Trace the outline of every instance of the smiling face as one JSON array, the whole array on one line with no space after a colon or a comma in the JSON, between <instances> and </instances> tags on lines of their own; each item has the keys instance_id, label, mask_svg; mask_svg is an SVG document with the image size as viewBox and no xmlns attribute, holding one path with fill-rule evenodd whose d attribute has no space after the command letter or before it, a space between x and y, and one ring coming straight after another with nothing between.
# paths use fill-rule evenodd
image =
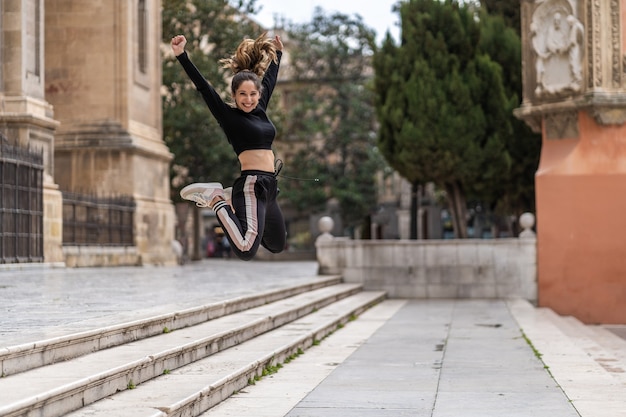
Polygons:
<instances>
[{"instance_id":1,"label":"smiling face","mask_svg":"<svg viewBox=\"0 0 626 417\"><path fill-rule=\"evenodd\" d=\"M238 87L235 91L233 97L235 101L237 108L247 113L248 113L255 109L258 104L260 96L260 92L255 83L251 80L247 80L240 83Z\"/></svg>"}]
</instances>

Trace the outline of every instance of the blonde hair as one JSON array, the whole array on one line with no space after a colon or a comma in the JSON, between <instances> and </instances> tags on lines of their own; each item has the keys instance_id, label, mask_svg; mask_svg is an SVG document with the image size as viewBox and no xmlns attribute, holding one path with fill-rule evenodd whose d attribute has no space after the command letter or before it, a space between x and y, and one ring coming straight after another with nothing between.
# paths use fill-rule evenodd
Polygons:
<instances>
[{"instance_id":1,"label":"blonde hair","mask_svg":"<svg viewBox=\"0 0 626 417\"><path fill-rule=\"evenodd\" d=\"M255 40L247 38L243 40L239 45L234 55L228 58L220 60L224 68L231 69L234 74L244 71L249 71L255 74L259 77L263 77L272 60L277 64L277 55L275 46L271 39L267 38L267 32L265 32Z\"/></svg>"}]
</instances>

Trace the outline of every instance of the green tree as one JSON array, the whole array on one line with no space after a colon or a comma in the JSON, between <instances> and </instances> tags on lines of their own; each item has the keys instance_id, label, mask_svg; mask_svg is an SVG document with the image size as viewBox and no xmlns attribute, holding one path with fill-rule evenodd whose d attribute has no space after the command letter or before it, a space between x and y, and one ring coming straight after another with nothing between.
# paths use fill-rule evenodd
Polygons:
<instances>
[{"instance_id":1,"label":"green tree","mask_svg":"<svg viewBox=\"0 0 626 417\"><path fill-rule=\"evenodd\" d=\"M495 213L520 216L524 211L535 211L535 196L534 177L538 166L541 149L541 138L539 134L533 133L526 123L514 117L513 110L521 104L522 88L521 42L519 32L519 0L505 0L496 2L486 1L487 10L481 14L481 33L480 50L487 54L501 66L502 70L505 94L509 101L507 108L513 130L507 138L506 147L512 159L512 164L507 176L502 178L499 185L494 191L495 201L491 201ZM508 17L514 9L518 9L517 20ZM503 8L504 17L499 11L498 6ZM493 3L493 8L488 6Z\"/></svg>"},{"instance_id":2,"label":"green tree","mask_svg":"<svg viewBox=\"0 0 626 417\"><path fill-rule=\"evenodd\" d=\"M507 27L508 28L514 30L517 35L521 36L521 30L520 15L521 9L520 0L480 0L481 5L489 15L497 15L502 17Z\"/></svg>"},{"instance_id":3,"label":"green tree","mask_svg":"<svg viewBox=\"0 0 626 417\"><path fill-rule=\"evenodd\" d=\"M229 185L238 174L238 162L223 132L189 79L170 51L169 44L171 37L177 34L184 34L188 41L186 51L200 71L218 91L222 92L225 99L230 98L228 75L218 62L222 58L230 56L244 37L255 38L263 32L258 25L244 16L255 11L255 0L228 1L224 0L163 0L162 9L164 54L163 71L163 119L164 141L174 155L171 175L173 180L172 198L179 201L178 190L189 182L219 181Z\"/></svg>"},{"instance_id":4,"label":"green tree","mask_svg":"<svg viewBox=\"0 0 626 417\"><path fill-rule=\"evenodd\" d=\"M375 32L364 24L360 16L350 16L339 13L325 15L321 8L317 8L310 23L287 25L289 44L291 82L295 85L289 94L298 97L290 102L286 119L287 129L284 140L307 144L297 154L294 160L300 178L306 171L321 182L291 181L283 194L296 208L314 211L320 210L329 198L335 198L339 203L344 226L351 228L361 225L376 204L375 174L383 162L376 150L374 101L371 85L371 58L375 48Z\"/></svg>"},{"instance_id":5,"label":"green tree","mask_svg":"<svg viewBox=\"0 0 626 417\"><path fill-rule=\"evenodd\" d=\"M432 182L445 190L456 236L462 238L467 237L467 198L472 197L481 200L489 197L490 190L510 168L510 159L505 147L505 140L510 131L510 126L500 67L478 48L480 37L480 26L470 8L453 0L410 0L399 4L402 35L398 47L388 35L380 51L374 55L376 108L380 125L378 140L379 148L389 163L417 189L417 185Z\"/></svg>"}]
</instances>

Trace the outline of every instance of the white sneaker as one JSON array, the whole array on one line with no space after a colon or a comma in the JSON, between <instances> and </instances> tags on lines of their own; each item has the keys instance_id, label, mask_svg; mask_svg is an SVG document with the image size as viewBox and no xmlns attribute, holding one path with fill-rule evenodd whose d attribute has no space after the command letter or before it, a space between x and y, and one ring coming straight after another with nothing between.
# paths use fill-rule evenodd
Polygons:
<instances>
[{"instance_id":1,"label":"white sneaker","mask_svg":"<svg viewBox=\"0 0 626 417\"><path fill-rule=\"evenodd\" d=\"M215 183L193 183L183 188L180 192L181 198L195 202L198 207L204 207L213 208L210 204L216 197L220 196L224 199L224 191L221 183L213 182Z\"/></svg>"}]
</instances>

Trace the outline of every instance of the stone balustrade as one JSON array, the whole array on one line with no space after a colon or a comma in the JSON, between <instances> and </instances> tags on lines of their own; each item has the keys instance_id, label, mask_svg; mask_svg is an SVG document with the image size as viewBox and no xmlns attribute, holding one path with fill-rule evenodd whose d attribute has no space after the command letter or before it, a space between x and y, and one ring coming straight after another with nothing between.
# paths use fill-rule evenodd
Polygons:
<instances>
[{"instance_id":1,"label":"stone balustrade","mask_svg":"<svg viewBox=\"0 0 626 417\"><path fill-rule=\"evenodd\" d=\"M537 301L537 277L536 240L531 229L534 223L534 216L527 212L519 222L525 229L518 238L495 239L413 240L355 240L333 237L329 233L332 228L332 218L322 218L319 223L321 234L316 241L316 252L320 274L341 274L346 282L362 283L367 290L386 290L391 298L522 298L533 302Z\"/></svg>"}]
</instances>

